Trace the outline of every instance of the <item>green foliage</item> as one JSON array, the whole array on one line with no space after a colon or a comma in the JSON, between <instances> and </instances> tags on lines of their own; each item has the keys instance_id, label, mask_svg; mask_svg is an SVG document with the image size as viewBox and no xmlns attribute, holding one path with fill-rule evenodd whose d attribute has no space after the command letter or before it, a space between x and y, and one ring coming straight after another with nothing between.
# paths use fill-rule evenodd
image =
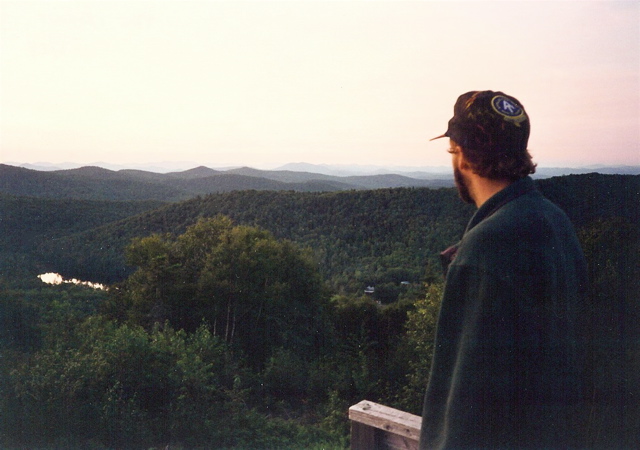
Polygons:
<instances>
[{"instance_id":1,"label":"green foliage","mask_svg":"<svg viewBox=\"0 0 640 450\"><path fill-rule=\"evenodd\" d=\"M39 282L34 285L27 283L23 286L17 286L16 283L0 279L0 347L6 350L33 351L38 349L43 345L55 346L59 342L66 342L73 334L74 328L86 318L96 313L98 306L106 297L106 293L85 287L72 285L49 286Z\"/></svg>"},{"instance_id":2,"label":"green foliage","mask_svg":"<svg viewBox=\"0 0 640 450\"><path fill-rule=\"evenodd\" d=\"M606 175L595 173L580 175L571 175L542 180L538 180L538 185L545 196L564 210L576 227L581 228L601 219L624 218L635 224L640 223L640 175L629 176L625 175Z\"/></svg>"},{"instance_id":3,"label":"green foliage","mask_svg":"<svg viewBox=\"0 0 640 450\"><path fill-rule=\"evenodd\" d=\"M0 284L0 342L4 350L11 349L22 351L27 351L38 348L41 346L42 335L37 325L40 319L40 312L36 305L32 304L24 299L22 292L7 289Z\"/></svg>"},{"instance_id":4,"label":"green foliage","mask_svg":"<svg viewBox=\"0 0 640 450\"><path fill-rule=\"evenodd\" d=\"M334 328L335 350L333 357L319 362L319 370L325 377L314 377L313 371L311 375L315 383L325 382L324 391L334 392L342 399L354 404L364 398L389 404L394 397L393 393L402 387L406 382L407 361L403 352L405 335L404 329L408 313L414 309L414 301L405 300L389 305L381 305L369 297L355 297L335 296L332 300L333 308L331 322Z\"/></svg>"},{"instance_id":5,"label":"green foliage","mask_svg":"<svg viewBox=\"0 0 640 450\"><path fill-rule=\"evenodd\" d=\"M90 318L77 331L82 344L74 348L42 350L17 365L9 375L9 402L5 401L3 411L12 415L2 432L8 444L8 437L26 446L48 446L52 444L80 448L88 443L113 448L136 448L171 444L190 448L215 442L217 447L260 447L295 448L311 442L332 441L330 435L314 428L283 420L270 420L245 405L247 388L241 380L250 378L249 373L233 359L226 345L202 326L191 334L166 326L147 332L140 327L121 325Z\"/></svg>"},{"instance_id":6,"label":"green foliage","mask_svg":"<svg viewBox=\"0 0 640 450\"><path fill-rule=\"evenodd\" d=\"M409 312L406 323L406 337L401 353L404 359L408 362L407 381L397 394L398 408L402 409L417 415L421 415L423 394L427 385L433 353L437 321L443 289L442 283L429 285L427 291L426 296L415 303L415 309Z\"/></svg>"},{"instance_id":7,"label":"green foliage","mask_svg":"<svg viewBox=\"0 0 640 450\"><path fill-rule=\"evenodd\" d=\"M631 443L623 443L618 440L625 429L640 432L640 406L636 400L640 395L640 301L640 224L619 216L603 220L596 220L581 229L579 235L589 264L590 288L590 318L589 329L598 339L594 342L590 357L594 386L594 400L603 401L611 406L607 409L593 411L598 418L596 428L599 441L605 445L612 443L618 448L632 447Z\"/></svg>"},{"instance_id":8,"label":"green foliage","mask_svg":"<svg viewBox=\"0 0 640 450\"><path fill-rule=\"evenodd\" d=\"M43 252L47 259L59 262L56 271L64 275L106 283L121 281L132 272L122 257L132 238L167 233L179 235L202 218L212 218L222 215L228 216L236 223L268 230L276 239L286 239L311 250L324 278L335 291L350 295L360 294L370 281L393 284L398 288L401 280L420 284L424 266L440 249L459 237L473 209L462 204L453 189L403 189L330 193L316 193L253 191L241 191L210 195L171 205L113 224L44 244ZM400 271L405 279L397 280Z\"/></svg>"},{"instance_id":9,"label":"green foliage","mask_svg":"<svg viewBox=\"0 0 640 450\"><path fill-rule=\"evenodd\" d=\"M17 279L17 271L27 268L32 272L41 273L51 271L62 271L55 252L47 257L43 255L42 246L46 243L56 248L58 239L64 236L68 237L88 230L160 207L163 202L155 201L130 201L126 202L75 200L59 200L12 196L0 194L0 273ZM80 268L87 259L96 257L75 255ZM110 258L117 257L107 253ZM64 252L63 246L59 251Z\"/></svg>"},{"instance_id":10,"label":"green foliage","mask_svg":"<svg viewBox=\"0 0 640 450\"><path fill-rule=\"evenodd\" d=\"M193 331L203 320L210 324L213 333L248 354L256 368L261 368L274 348L284 348L306 359L314 357L318 351L317 345L321 335L322 284L318 273L310 258L290 242L277 240L269 233L254 227L234 226L228 218L220 217L213 219L201 220L175 239L167 235L155 235L135 240L127 250L127 257L130 264L138 266L138 270L123 284L104 311L113 317L149 328L166 320L175 328Z\"/></svg>"},{"instance_id":11,"label":"green foliage","mask_svg":"<svg viewBox=\"0 0 640 450\"><path fill-rule=\"evenodd\" d=\"M290 350L276 348L272 353L265 365L262 377L264 388L268 395L275 399L292 403L300 400L306 398L307 390L307 381L309 378L309 362L304 359L299 355Z\"/></svg>"},{"instance_id":12,"label":"green foliage","mask_svg":"<svg viewBox=\"0 0 640 450\"><path fill-rule=\"evenodd\" d=\"M8 225L0 235L0 269L11 275L17 266L29 263L65 276L110 284L125 280L133 271L124 261L124 250L134 237L144 237L154 233L180 234L202 217L228 216L237 224L256 226L269 231L278 239L287 239L311 250L323 277L338 294L357 295L372 282L380 285L384 303L401 294L398 283L405 280L419 286L423 281L423 268L443 249L458 239L474 209L460 202L454 189L398 188L330 193L310 193L286 191L236 191L195 198L149 211L129 209L125 203L41 200L0 196L0 215ZM538 184L546 196L565 210L576 226L583 226L599 218L624 217L635 223L640 222L640 176L585 174L539 180ZM398 269L405 272L404 280L394 279ZM127 214L132 217L119 222Z\"/></svg>"},{"instance_id":13,"label":"green foliage","mask_svg":"<svg viewBox=\"0 0 640 450\"><path fill-rule=\"evenodd\" d=\"M473 212L473 208L460 202L455 189L398 188L348 192L312 193L280 191L239 191L209 195L170 205L119 222L43 243L37 258L56 262L55 271L67 276L107 283L121 281L132 272L123 259L124 249L133 237L143 237L155 233L181 234L201 217L229 216L236 224L256 226L269 231L278 239L287 239L312 250L323 277L338 294L358 295L370 283L394 285L397 290L399 281L407 281L419 285L423 282L423 268L442 250L458 239ZM639 202L640 176L587 174L539 180L538 184L545 195L564 209L576 226L583 226L600 217L625 217L634 222L640 221ZM399 292L383 288L379 291L392 294L379 299L388 302ZM405 272L405 280L395 279L398 269Z\"/></svg>"},{"instance_id":14,"label":"green foliage","mask_svg":"<svg viewBox=\"0 0 640 450\"><path fill-rule=\"evenodd\" d=\"M347 407L365 398L419 415L428 377L442 286L437 253L458 239L473 210L460 203L454 190L385 189L342 193L240 192L213 195L167 206L98 228L92 228L124 204L86 202L54 203L66 213L41 213L46 220L37 226L37 210L53 204L5 197L5 211L12 211L10 234L21 242L0 238L0 366L0 448L118 448L185 447L260 448L346 448L348 441ZM587 175L539 181L542 191L567 210L578 227L589 265L594 329L611 337L594 349L592 365L600 386L609 385L603 375L616 366L625 368L615 383L621 398L637 398L639 365L640 246L637 177ZM56 263L49 269L92 281L111 281L108 293L77 286L43 286L31 270ZM623 426L638 428L613 411L608 411ZM34 224L24 231L14 230L22 219ZM368 284L376 287L374 296L362 295ZM616 431L598 430L608 440Z\"/></svg>"},{"instance_id":15,"label":"green foliage","mask_svg":"<svg viewBox=\"0 0 640 450\"><path fill-rule=\"evenodd\" d=\"M104 201L70 200L56 200L25 197L17 197L0 194L0 244L1 248L13 250L32 250L37 249L37 244L44 240L49 240L80 232L142 213L142 212L159 208L164 203L157 201L130 201L126 202Z\"/></svg>"}]
</instances>

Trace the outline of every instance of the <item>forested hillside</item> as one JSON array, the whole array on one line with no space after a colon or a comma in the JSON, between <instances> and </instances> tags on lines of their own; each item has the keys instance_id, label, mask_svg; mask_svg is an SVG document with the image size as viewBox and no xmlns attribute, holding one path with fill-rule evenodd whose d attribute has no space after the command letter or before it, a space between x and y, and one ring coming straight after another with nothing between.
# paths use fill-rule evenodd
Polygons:
<instances>
[{"instance_id":1,"label":"forested hillside","mask_svg":"<svg viewBox=\"0 0 640 450\"><path fill-rule=\"evenodd\" d=\"M437 254L460 237L475 208L460 202L455 189L397 188L340 192L242 191L213 194L173 203L64 200L0 195L0 378L0 448L145 448L173 446L180 448L344 448L348 446L347 407L365 398L418 414L428 375L442 283ZM591 309L594 332L606 337L591 350L597 395L617 395L629 409L606 412L617 427L640 427L624 420L636 416L640 359L640 176L585 174L537 181L544 194L564 209L575 224L589 264ZM46 270L108 285L108 292L70 285L46 286L35 277ZM595 423L594 442L601 447L633 448L618 439L622 429ZM612 367L627 370L611 392L605 375ZM209 173L201 169L189 175L196 180ZM96 178L113 176L98 169Z\"/></svg>"},{"instance_id":2,"label":"forested hillside","mask_svg":"<svg viewBox=\"0 0 640 450\"><path fill-rule=\"evenodd\" d=\"M130 271L123 260L123 250L132 238L157 233L180 233L201 217L228 216L238 224L254 225L269 230L277 237L291 240L302 246L311 248L324 276L336 290L351 293L358 292L371 284L378 284L380 296L389 288L391 297L397 297L397 286L402 281L419 282L424 275L426 262L435 259L439 252L458 239L474 209L460 202L454 189L437 189L402 188L328 193L313 193L262 191L238 191L201 197L165 206L119 222L37 243L41 253L37 259L42 271L56 271L67 276L108 283L123 279ZM565 210L577 226L584 226L598 219L623 216L635 224L640 222L639 198L640 176L626 176L587 174L540 180L538 184L545 195Z\"/></svg>"},{"instance_id":3,"label":"forested hillside","mask_svg":"<svg viewBox=\"0 0 640 450\"><path fill-rule=\"evenodd\" d=\"M42 172L0 164L0 192L7 194L19 196L27 196L54 199L111 200L115 201L152 200L166 201L171 200L183 200L188 198L192 195L174 187L152 182L145 178L137 175L133 177L113 177L111 171L99 168L85 168L72 171Z\"/></svg>"},{"instance_id":4,"label":"forested hillside","mask_svg":"<svg viewBox=\"0 0 640 450\"><path fill-rule=\"evenodd\" d=\"M123 249L133 237L165 232L178 233L201 217L228 216L237 223L259 226L272 232L276 237L289 239L305 247L310 247L326 279L331 281L333 285L350 291L363 289L369 284L381 281L388 275L397 283L404 281L419 282L424 273L425 261L434 257L440 249L458 238L472 211L460 203L454 190L399 189L336 193L310 193L243 191L213 195L163 207L126 220L62 239L43 243L46 268L66 275L106 282L117 281L129 273L122 258Z\"/></svg>"},{"instance_id":5,"label":"forested hillside","mask_svg":"<svg viewBox=\"0 0 640 450\"><path fill-rule=\"evenodd\" d=\"M113 202L109 201L61 200L44 199L35 197L22 197L0 194L0 250L33 250L34 245L39 244L44 241L58 238L101 226L107 223L116 221L161 207L165 203L158 201L139 201Z\"/></svg>"}]
</instances>

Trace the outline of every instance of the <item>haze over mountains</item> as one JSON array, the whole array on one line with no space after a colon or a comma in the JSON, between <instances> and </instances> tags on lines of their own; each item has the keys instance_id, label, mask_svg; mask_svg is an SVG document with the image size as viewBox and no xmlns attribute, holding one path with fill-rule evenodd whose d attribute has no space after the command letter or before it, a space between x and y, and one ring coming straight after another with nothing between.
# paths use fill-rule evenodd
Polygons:
<instances>
[{"instance_id":1,"label":"haze over mountains","mask_svg":"<svg viewBox=\"0 0 640 450\"><path fill-rule=\"evenodd\" d=\"M393 174L382 174L339 176L289 170L262 170L245 167L223 170L217 170L202 166L179 172L162 173L131 169L112 170L95 166L90 166L63 170L41 171L8 165L0 164L0 192L15 195L54 198L73 198L99 200L149 200L178 201L205 194L243 190L287 190L305 192L357 190L397 187L446 187L454 185L450 173L437 173L422 177Z\"/></svg>"},{"instance_id":2,"label":"haze over mountains","mask_svg":"<svg viewBox=\"0 0 640 450\"><path fill-rule=\"evenodd\" d=\"M314 164L303 162L296 162L273 167L259 167L249 166L256 169L263 170L306 172L342 177L347 176L391 174L398 174L420 178L435 174L447 174L451 171L449 166L389 166L358 164ZM117 164L105 162L94 162L86 164L80 164L72 162L54 163L45 162L29 163L8 162L4 164L40 171L54 171L79 168L87 166L94 166L116 171L130 169L160 173L179 172L202 166L209 167L217 171L225 171L248 166L240 165L225 167L203 164L191 161L173 161L169 162L155 162L135 164ZM640 174L640 166L628 165L601 165L566 167L552 167L546 166L538 167L538 174L542 177L596 172L606 174Z\"/></svg>"},{"instance_id":3,"label":"haze over mountains","mask_svg":"<svg viewBox=\"0 0 640 450\"><path fill-rule=\"evenodd\" d=\"M12 195L51 198L71 198L95 200L145 200L180 201L200 195L241 190L286 190L304 192L321 192L406 187L450 187L455 184L449 167L398 167L317 165L302 163L288 164L272 170L264 170L247 167L216 169L203 166L194 167L187 170L166 172L127 168L113 169L97 166L87 166L63 169L43 163L30 168L4 164L0 164L0 192ZM640 166L601 166L576 168L538 168L535 178L544 178L555 176L598 172L604 174L640 174Z\"/></svg>"}]
</instances>

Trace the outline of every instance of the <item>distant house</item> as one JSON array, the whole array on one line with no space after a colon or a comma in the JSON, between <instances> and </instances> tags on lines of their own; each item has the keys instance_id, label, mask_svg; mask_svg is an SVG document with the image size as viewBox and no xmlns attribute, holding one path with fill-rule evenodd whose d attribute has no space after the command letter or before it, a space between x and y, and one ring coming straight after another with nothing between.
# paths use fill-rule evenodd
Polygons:
<instances>
[{"instance_id":1,"label":"distant house","mask_svg":"<svg viewBox=\"0 0 640 450\"><path fill-rule=\"evenodd\" d=\"M372 286L368 286L364 289L364 293L370 295L375 293L375 288Z\"/></svg>"}]
</instances>

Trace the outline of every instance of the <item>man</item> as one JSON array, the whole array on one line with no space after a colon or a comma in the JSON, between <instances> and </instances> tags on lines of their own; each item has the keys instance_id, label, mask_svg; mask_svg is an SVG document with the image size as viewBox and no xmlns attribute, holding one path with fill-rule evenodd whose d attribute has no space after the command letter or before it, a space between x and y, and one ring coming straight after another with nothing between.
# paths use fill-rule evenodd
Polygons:
<instances>
[{"instance_id":1,"label":"man","mask_svg":"<svg viewBox=\"0 0 640 450\"><path fill-rule=\"evenodd\" d=\"M585 260L573 227L564 212L543 197L529 176L536 170L527 149L530 127L529 117L519 100L500 92L476 91L460 95L454 107L454 114L443 137L449 137L455 180L462 199L478 206L460 242L442 253L446 269L446 281L438 323L432 367L424 404L420 448L583 448L589 439L587 427L589 409L584 399L588 390L585 366L586 342L585 338L587 281Z\"/></svg>"}]
</instances>

